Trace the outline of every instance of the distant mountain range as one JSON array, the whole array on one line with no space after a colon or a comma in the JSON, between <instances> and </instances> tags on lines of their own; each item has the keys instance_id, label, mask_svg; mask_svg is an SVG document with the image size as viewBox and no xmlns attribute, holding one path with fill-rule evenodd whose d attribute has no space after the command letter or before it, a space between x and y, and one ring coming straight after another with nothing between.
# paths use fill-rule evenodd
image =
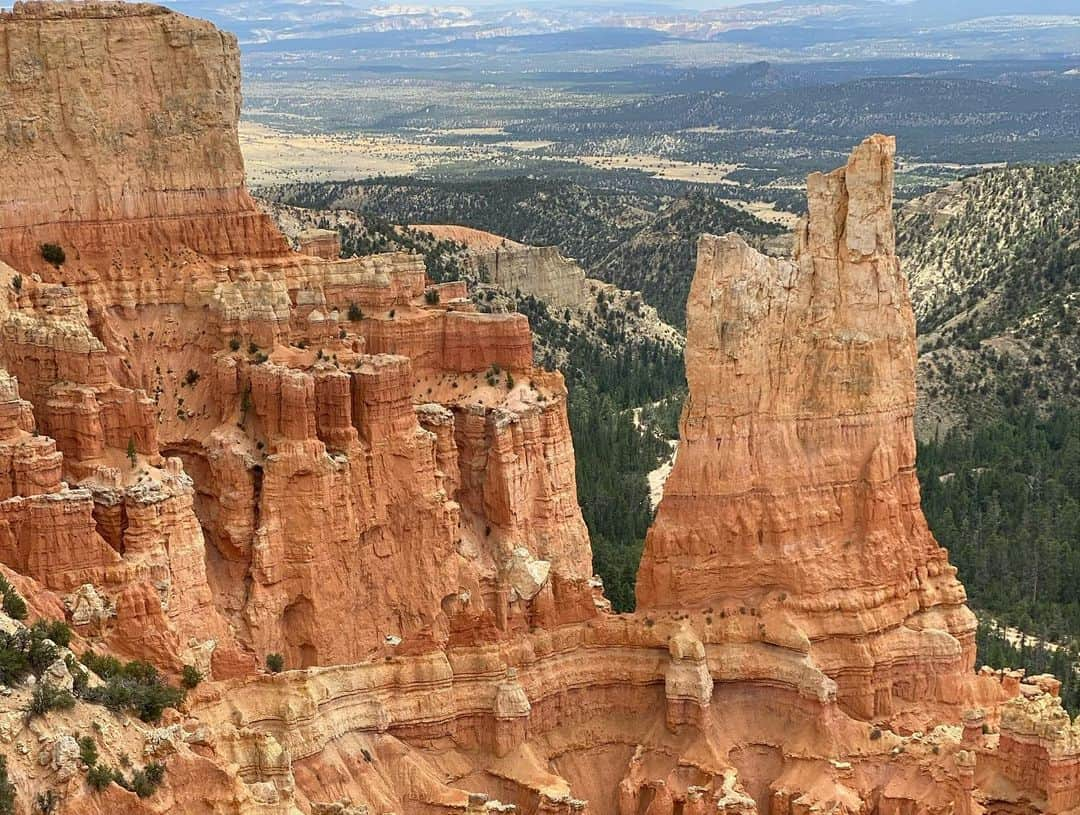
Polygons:
<instances>
[{"instance_id":1,"label":"distant mountain range","mask_svg":"<svg viewBox=\"0 0 1080 815\"><path fill-rule=\"evenodd\" d=\"M677 41L747 44L797 55L819 48L882 39L911 41L911 52L938 56L961 51L976 38L998 56L1030 56L1080 52L1080 8L1074 0L979 0L888 2L877 0L782 0L706 9L682 8L661 3L594 4L371 4L324 0L175 0L166 4L186 14L208 18L237 34L247 51L385 49L414 48L453 44L459 48L522 50L527 52L638 47ZM626 30L652 34L628 39ZM579 35L568 40L567 31Z\"/></svg>"}]
</instances>

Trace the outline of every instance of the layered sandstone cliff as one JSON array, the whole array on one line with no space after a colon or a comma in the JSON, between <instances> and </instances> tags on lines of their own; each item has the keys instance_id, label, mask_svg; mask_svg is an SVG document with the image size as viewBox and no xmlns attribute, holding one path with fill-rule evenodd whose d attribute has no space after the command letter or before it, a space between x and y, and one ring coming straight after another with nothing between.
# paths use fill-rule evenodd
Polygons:
<instances>
[{"instance_id":1,"label":"layered sandstone cliff","mask_svg":"<svg viewBox=\"0 0 1080 815\"><path fill-rule=\"evenodd\" d=\"M847 169L810 179L811 210L795 263L762 259L733 238L705 238L690 307L689 384L679 463L647 544L636 615L610 615L591 570L588 536L579 512L562 377L533 368L527 319L470 312L459 283L430 298L421 258L403 253L339 260L327 245L297 255L246 196L235 138L238 69L235 41L206 24L155 7L106 3L25 3L0 16L0 107L8 147L0 164L0 462L0 571L28 601L32 617L66 618L76 630L71 646L149 660L173 677L183 663L197 667L206 679L156 727L81 700L72 709L29 718L30 681L0 693L0 742L21 814L37 799L64 813L196 813L666 815L670 814L1063 812L1078 806L1080 747L1050 679L972 670L972 624L959 584L919 513L911 431L913 325L891 244L891 141L876 136L857 149ZM91 789L74 736L92 733L108 765L165 763L164 785L146 798L113 784ZM62 648L41 679L73 688L74 654ZM256 667L273 651L283 654L286 671L271 675ZM40 243L58 243L68 259L46 262ZM24 637L24 625L0 613L0 630Z\"/></svg>"},{"instance_id":2,"label":"layered sandstone cliff","mask_svg":"<svg viewBox=\"0 0 1080 815\"><path fill-rule=\"evenodd\" d=\"M11 454L10 495L49 494L9 512L12 542L3 561L57 592L89 583L117 601L119 620L109 631L146 634L124 646L176 666L195 649L220 676L253 670L256 657L280 650L290 665L330 664L382 653L389 639L421 652L474 630L526 628L556 585L579 594L593 614L588 538L578 506L562 378L532 370L529 326L524 316L472 314L460 296L431 307L422 259L402 253L341 260L325 249L297 255L246 192L235 127L240 103L236 39L209 25L154 6L116 3L20 3L0 16L4 92L0 107L8 142L2 159L0 361L27 402L12 411L41 435ZM45 260L44 243L59 245L64 257Z\"/></svg>"}]
</instances>

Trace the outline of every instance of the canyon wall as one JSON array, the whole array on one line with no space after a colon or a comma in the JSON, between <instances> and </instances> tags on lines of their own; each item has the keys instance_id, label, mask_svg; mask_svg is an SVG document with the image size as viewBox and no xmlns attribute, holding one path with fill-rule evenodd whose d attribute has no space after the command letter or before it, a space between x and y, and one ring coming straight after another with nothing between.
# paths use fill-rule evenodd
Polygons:
<instances>
[{"instance_id":1,"label":"canyon wall","mask_svg":"<svg viewBox=\"0 0 1080 815\"><path fill-rule=\"evenodd\" d=\"M236 40L203 23L147 4L34 2L0 14L0 111L6 133L0 175L0 571L30 606L25 623L0 612L4 636L26 637L26 621L65 618L75 631L34 683L14 680L0 695L0 744L20 814L42 800L59 813L398 815L509 813L556 815L1065 812L1078 805L1080 745L1051 678L973 669L973 620L953 571L920 514L911 426L914 325L891 243L892 140L876 136L857 148L846 169L809 179L810 213L794 263L763 259L733 236L703 239L689 310L687 365L691 391L682 422L682 449L643 556L637 613L613 615L592 572L588 534L580 514L562 376L533 368L527 318L472 312L461 283L430 290L421 256L397 253L339 260L326 239L296 254L245 193L236 134L239 71ZM87 650L147 660L175 681L184 665L198 669L203 681L152 725L81 698L69 709L27 716L36 683L75 689L76 656ZM91 735L106 766L165 765L163 786L145 797L109 781L95 791L80 760L77 735ZM268 655L281 654L284 671L263 670Z\"/></svg>"}]
</instances>

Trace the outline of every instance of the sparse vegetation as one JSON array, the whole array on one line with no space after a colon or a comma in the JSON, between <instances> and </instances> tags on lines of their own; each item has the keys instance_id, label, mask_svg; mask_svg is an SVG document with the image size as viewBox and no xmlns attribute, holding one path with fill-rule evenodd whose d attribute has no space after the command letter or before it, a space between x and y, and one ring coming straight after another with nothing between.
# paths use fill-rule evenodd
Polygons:
<instances>
[{"instance_id":1,"label":"sparse vegetation","mask_svg":"<svg viewBox=\"0 0 1080 815\"><path fill-rule=\"evenodd\" d=\"M266 658L266 668L272 673L280 673L284 668L284 658L282 654L278 653L269 653Z\"/></svg>"},{"instance_id":2,"label":"sparse vegetation","mask_svg":"<svg viewBox=\"0 0 1080 815\"><path fill-rule=\"evenodd\" d=\"M107 765L99 764L95 764L90 767L87 776L87 782L92 789L99 792L105 789L116 780L117 772Z\"/></svg>"},{"instance_id":3,"label":"sparse vegetation","mask_svg":"<svg viewBox=\"0 0 1080 815\"><path fill-rule=\"evenodd\" d=\"M241 342L238 338L234 337L229 340L229 347L231 351L236 352L240 350L241 346Z\"/></svg>"},{"instance_id":4,"label":"sparse vegetation","mask_svg":"<svg viewBox=\"0 0 1080 815\"><path fill-rule=\"evenodd\" d=\"M188 369L184 378L184 384L188 386L193 386L198 382L202 375L195 369Z\"/></svg>"},{"instance_id":5,"label":"sparse vegetation","mask_svg":"<svg viewBox=\"0 0 1080 815\"><path fill-rule=\"evenodd\" d=\"M153 762L140 769L133 772L130 782L124 783L118 778L118 783L137 794L138 798L148 798L152 796L164 779L165 771L165 766L157 762Z\"/></svg>"},{"instance_id":6,"label":"sparse vegetation","mask_svg":"<svg viewBox=\"0 0 1080 815\"><path fill-rule=\"evenodd\" d=\"M11 286L16 292L20 292L22 288L23 283L23 279L21 275L17 274L12 277L11 282Z\"/></svg>"},{"instance_id":7,"label":"sparse vegetation","mask_svg":"<svg viewBox=\"0 0 1080 815\"><path fill-rule=\"evenodd\" d=\"M135 442L134 437L130 437L127 444L126 455L130 462L132 468L136 467L138 453Z\"/></svg>"},{"instance_id":8,"label":"sparse vegetation","mask_svg":"<svg viewBox=\"0 0 1080 815\"><path fill-rule=\"evenodd\" d=\"M37 678L59 658L59 651L49 635L51 627L58 624L41 621L27 629L21 629L12 633L0 632L0 682L9 685L20 681L32 674Z\"/></svg>"},{"instance_id":9,"label":"sparse vegetation","mask_svg":"<svg viewBox=\"0 0 1080 815\"><path fill-rule=\"evenodd\" d=\"M60 797L52 788L38 793L35 800L35 807L37 811L43 815L48 815L55 810L60 801Z\"/></svg>"},{"instance_id":10,"label":"sparse vegetation","mask_svg":"<svg viewBox=\"0 0 1080 815\"><path fill-rule=\"evenodd\" d=\"M347 315L350 322L360 322L363 318L363 313L361 308L354 302L349 304Z\"/></svg>"},{"instance_id":11,"label":"sparse vegetation","mask_svg":"<svg viewBox=\"0 0 1080 815\"><path fill-rule=\"evenodd\" d=\"M437 305L440 301L440 294L438 289L430 288L425 291L425 302L429 305Z\"/></svg>"}]
</instances>

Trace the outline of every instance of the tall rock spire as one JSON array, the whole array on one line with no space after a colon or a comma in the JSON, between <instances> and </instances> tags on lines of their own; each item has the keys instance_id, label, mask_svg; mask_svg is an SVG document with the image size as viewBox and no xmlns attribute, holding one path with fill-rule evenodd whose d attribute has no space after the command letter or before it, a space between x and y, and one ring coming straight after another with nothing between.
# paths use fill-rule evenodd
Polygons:
<instances>
[{"instance_id":1,"label":"tall rock spire","mask_svg":"<svg viewBox=\"0 0 1080 815\"><path fill-rule=\"evenodd\" d=\"M913 437L915 329L907 288L895 253L892 202L894 138L877 135L859 145L843 169L808 177L808 217L799 225L793 261L762 256L736 235L702 237L688 305L687 371L689 394L680 423L681 449L646 544L637 585L638 606L661 608L730 603L790 615L809 638L813 660L838 682L840 701L862 716L891 711L893 696L910 697L919 681L905 673L910 669L930 676L955 675L972 667L974 621L946 553L932 537L920 508Z\"/></svg>"}]
</instances>

